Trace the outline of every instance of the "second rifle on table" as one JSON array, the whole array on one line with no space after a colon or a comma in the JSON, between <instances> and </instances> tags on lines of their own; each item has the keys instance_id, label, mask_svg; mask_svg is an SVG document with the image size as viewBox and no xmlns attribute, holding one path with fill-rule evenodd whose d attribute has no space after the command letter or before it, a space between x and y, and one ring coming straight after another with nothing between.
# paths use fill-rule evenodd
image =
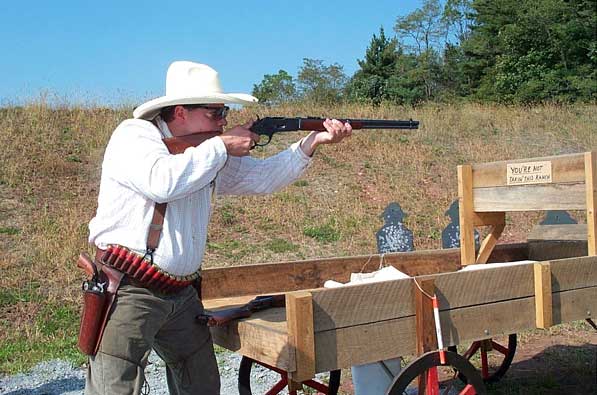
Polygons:
<instances>
[{"instance_id":1,"label":"second rifle on table","mask_svg":"<svg viewBox=\"0 0 597 395\"><path fill-rule=\"evenodd\" d=\"M227 324L231 321L238 319L250 317L254 312L276 307L285 307L285 294L277 294L275 295L270 295L258 296L244 305L236 307L214 311L208 311L196 317L197 321L202 324L210 326L222 326Z\"/></svg>"}]
</instances>

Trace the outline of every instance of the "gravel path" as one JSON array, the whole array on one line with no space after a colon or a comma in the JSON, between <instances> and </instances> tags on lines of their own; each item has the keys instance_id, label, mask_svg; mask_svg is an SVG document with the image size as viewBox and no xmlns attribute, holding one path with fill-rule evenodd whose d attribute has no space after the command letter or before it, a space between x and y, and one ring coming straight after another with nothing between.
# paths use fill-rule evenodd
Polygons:
<instances>
[{"instance_id":1,"label":"gravel path","mask_svg":"<svg viewBox=\"0 0 597 395\"><path fill-rule=\"evenodd\" d=\"M54 360L37 364L32 370L27 373L0 377L0 394L7 395L82 395L85 383L85 369L75 367L64 361ZM216 353L220 370L222 395L238 395L237 383L238 369L240 362L240 355L228 352ZM166 382L165 365L153 352L150 356L150 363L146 370L146 378L150 386L150 395L169 395ZM252 385L253 394L265 393L275 382L275 377L260 370L254 370Z\"/></svg>"}]
</instances>

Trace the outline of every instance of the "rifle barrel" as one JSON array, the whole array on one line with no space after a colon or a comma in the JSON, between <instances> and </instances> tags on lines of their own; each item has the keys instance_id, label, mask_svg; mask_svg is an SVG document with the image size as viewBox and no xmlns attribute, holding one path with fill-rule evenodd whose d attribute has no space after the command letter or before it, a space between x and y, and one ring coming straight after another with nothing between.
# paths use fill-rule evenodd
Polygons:
<instances>
[{"instance_id":1,"label":"rifle barrel","mask_svg":"<svg viewBox=\"0 0 597 395\"><path fill-rule=\"evenodd\" d=\"M381 120L359 119L350 119L346 121L349 121L356 129L418 129L419 125L419 121L409 120Z\"/></svg>"},{"instance_id":2,"label":"rifle barrel","mask_svg":"<svg viewBox=\"0 0 597 395\"><path fill-rule=\"evenodd\" d=\"M419 125L419 121L412 120L386 120L364 119L337 119L343 122L350 122L354 130L365 129L418 129ZM286 129L289 131L298 130L310 130L325 131L325 127L323 126L324 118L293 118L295 119L288 118L294 122L294 124Z\"/></svg>"}]
</instances>

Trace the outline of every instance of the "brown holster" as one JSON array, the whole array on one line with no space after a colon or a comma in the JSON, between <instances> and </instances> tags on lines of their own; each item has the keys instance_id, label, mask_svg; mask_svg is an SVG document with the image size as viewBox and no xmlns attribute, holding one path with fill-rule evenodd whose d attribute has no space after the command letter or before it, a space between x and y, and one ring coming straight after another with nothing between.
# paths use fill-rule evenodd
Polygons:
<instances>
[{"instance_id":1,"label":"brown holster","mask_svg":"<svg viewBox=\"0 0 597 395\"><path fill-rule=\"evenodd\" d=\"M111 312L111 308L114 301L121 281L123 277L123 273L102 264L96 261L92 261L88 254L82 253L79 257L78 266L84 269L89 279L83 283L83 297L84 303L81 318L78 342L78 346L81 352L90 356L94 356L97 352L99 348L104 330Z\"/></svg>"}]
</instances>

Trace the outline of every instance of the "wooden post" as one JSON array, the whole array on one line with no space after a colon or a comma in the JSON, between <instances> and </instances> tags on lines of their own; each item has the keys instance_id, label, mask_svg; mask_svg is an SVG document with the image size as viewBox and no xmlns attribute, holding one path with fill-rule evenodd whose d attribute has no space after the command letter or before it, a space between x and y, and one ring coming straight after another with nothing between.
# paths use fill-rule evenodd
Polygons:
<instances>
[{"instance_id":1,"label":"wooden post","mask_svg":"<svg viewBox=\"0 0 597 395\"><path fill-rule=\"evenodd\" d=\"M432 300L427 295L435 295L434 279L422 280L418 280L414 277L413 290L414 288L415 309L416 347L417 355L421 355L428 351L437 350L437 342ZM426 375L421 375L418 379L418 392L420 395L425 394L426 384Z\"/></svg>"},{"instance_id":2,"label":"wooden post","mask_svg":"<svg viewBox=\"0 0 597 395\"><path fill-rule=\"evenodd\" d=\"M296 371L289 373L289 391L300 389L302 386L300 382L311 379L315 376L315 353L312 298L311 292L305 291L298 291L286 294L286 315L287 321L289 346L295 350L296 367Z\"/></svg>"},{"instance_id":3,"label":"wooden post","mask_svg":"<svg viewBox=\"0 0 597 395\"><path fill-rule=\"evenodd\" d=\"M551 272L549 262L539 262L534 264L534 277L535 299L536 321L536 328L547 329L553 325L552 308L552 295Z\"/></svg>"},{"instance_id":4,"label":"wooden post","mask_svg":"<svg viewBox=\"0 0 597 395\"><path fill-rule=\"evenodd\" d=\"M487 263L488 259L504 229L505 224L499 224L493 225L490 232L483 241L480 247L478 256L476 259L476 263L481 264Z\"/></svg>"},{"instance_id":5,"label":"wooden post","mask_svg":"<svg viewBox=\"0 0 597 395\"><path fill-rule=\"evenodd\" d=\"M462 165L457 167L458 171L459 208L460 245L461 249L461 265L467 265L474 264L476 260L473 217L473 188L472 165Z\"/></svg>"},{"instance_id":6,"label":"wooden post","mask_svg":"<svg viewBox=\"0 0 597 395\"><path fill-rule=\"evenodd\" d=\"M597 255L597 152L585 152L585 174L586 196L587 224L588 255L593 256Z\"/></svg>"}]
</instances>

